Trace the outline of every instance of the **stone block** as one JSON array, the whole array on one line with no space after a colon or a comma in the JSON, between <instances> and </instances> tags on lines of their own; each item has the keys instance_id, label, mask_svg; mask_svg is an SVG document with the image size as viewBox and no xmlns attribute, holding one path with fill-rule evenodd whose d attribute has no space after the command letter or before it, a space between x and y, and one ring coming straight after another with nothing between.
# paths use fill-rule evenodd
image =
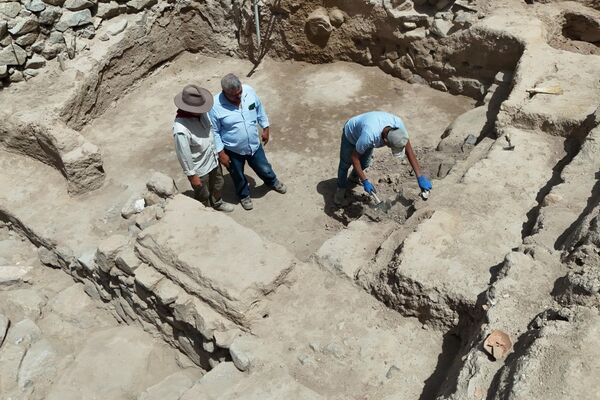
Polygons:
<instances>
[{"instance_id":1,"label":"stone block","mask_svg":"<svg viewBox=\"0 0 600 400\"><path fill-rule=\"evenodd\" d=\"M63 5L64 8L71 11L77 11L87 9L92 7L97 4L95 0L66 0L64 4Z\"/></svg>"},{"instance_id":2,"label":"stone block","mask_svg":"<svg viewBox=\"0 0 600 400\"><path fill-rule=\"evenodd\" d=\"M201 300L193 296L181 294L171 306L173 309L173 315L176 321L188 324L198 331L207 340L212 340L216 331L227 331L232 329L233 324L218 313L207 304Z\"/></svg>"},{"instance_id":3,"label":"stone block","mask_svg":"<svg viewBox=\"0 0 600 400\"><path fill-rule=\"evenodd\" d=\"M19 14L22 8L20 3L18 2L3 2L5 3L0 2L0 17L4 16L6 18L11 19L16 18Z\"/></svg>"},{"instance_id":4,"label":"stone block","mask_svg":"<svg viewBox=\"0 0 600 400\"><path fill-rule=\"evenodd\" d=\"M32 45L37 40L38 36L39 36L37 32L33 32L20 36L15 39L15 43L20 46L22 47L26 47Z\"/></svg>"},{"instance_id":5,"label":"stone block","mask_svg":"<svg viewBox=\"0 0 600 400\"><path fill-rule=\"evenodd\" d=\"M454 26L452 22L444 19L434 19L434 21L431 28L430 29L431 33L441 38L447 37Z\"/></svg>"},{"instance_id":6,"label":"stone block","mask_svg":"<svg viewBox=\"0 0 600 400\"><path fill-rule=\"evenodd\" d=\"M27 53L23 48L16 44L12 44L0 50L0 65L16 66L25 64L27 57Z\"/></svg>"},{"instance_id":7,"label":"stone block","mask_svg":"<svg viewBox=\"0 0 600 400\"><path fill-rule=\"evenodd\" d=\"M214 331L214 337L216 345L221 348L229 349L231 345L238 336L241 335L242 331L236 328L231 329L224 331Z\"/></svg>"},{"instance_id":8,"label":"stone block","mask_svg":"<svg viewBox=\"0 0 600 400\"><path fill-rule=\"evenodd\" d=\"M151 7L156 4L157 4L158 0L131 0L127 2L128 11L129 9L133 12L138 12Z\"/></svg>"},{"instance_id":9,"label":"stone block","mask_svg":"<svg viewBox=\"0 0 600 400\"><path fill-rule=\"evenodd\" d=\"M64 32L69 28L86 25L92 23L92 18L91 11L88 9L77 11L64 11L59 20L55 25L55 29L60 32Z\"/></svg>"},{"instance_id":10,"label":"stone block","mask_svg":"<svg viewBox=\"0 0 600 400\"><path fill-rule=\"evenodd\" d=\"M100 243L97 250L95 261L101 271L108 273L112 267L116 266L115 261L117 256L129 243L128 237L121 235L112 235Z\"/></svg>"},{"instance_id":11,"label":"stone block","mask_svg":"<svg viewBox=\"0 0 600 400\"><path fill-rule=\"evenodd\" d=\"M13 36L20 36L32 32L37 31L39 24L36 16L32 16L30 17L20 17L13 20L14 24L10 29L9 27L9 33Z\"/></svg>"},{"instance_id":12,"label":"stone block","mask_svg":"<svg viewBox=\"0 0 600 400\"><path fill-rule=\"evenodd\" d=\"M0 290L15 287L17 287L22 284L29 282L31 278L28 275L32 268L33 267L15 266L0 266Z\"/></svg>"},{"instance_id":13,"label":"stone block","mask_svg":"<svg viewBox=\"0 0 600 400\"><path fill-rule=\"evenodd\" d=\"M46 60L42 57L36 54L37 55L34 55L26 62L25 67L29 69L38 69L43 68L46 64Z\"/></svg>"},{"instance_id":14,"label":"stone block","mask_svg":"<svg viewBox=\"0 0 600 400\"><path fill-rule=\"evenodd\" d=\"M281 246L264 241L255 232L236 223L229 217L198 206L198 202L183 195L178 195L167 204L164 217L157 223L138 234L137 251L142 259L179 284L189 293L197 295L207 301L220 312L230 316L235 320L247 322L261 313L259 304L265 293L274 289L282 283L285 277L294 265L294 257ZM201 246L197 246L197 238L205 236L210 231L211 241ZM243 242L248 251L243 252L231 251ZM202 224L190 223L190 221L202 221ZM215 258L215 253L221 256Z\"/></svg>"},{"instance_id":15,"label":"stone block","mask_svg":"<svg viewBox=\"0 0 600 400\"><path fill-rule=\"evenodd\" d=\"M25 4L26 9L32 12L37 13L42 11L47 7L45 3L41 0L30 0L32 1L27 1Z\"/></svg>"},{"instance_id":16,"label":"stone block","mask_svg":"<svg viewBox=\"0 0 600 400\"><path fill-rule=\"evenodd\" d=\"M158 283L154 289L154 293L158 300L164 305L168 305L174 303L181 294L182 294L183 290L168 279L163 279Z\"/></svg>"},{"instance_id":17,"label":"stone block","mask_svg":"<svg viewBox=\"0 0 600 400\"><path fill-rule=\"evenodd\" d=\"M235 366L242 372L247 371L250 369L252 363L252 359L250 354L244 346L241 339L238 339L233 342L230 347L229 350L232 360Z\"/></svg>"},{"instance_id":18,"label":"stone block","mask_svg":"<svg viewBox=\"0 0 600 400\"><path fill-rule=\"evenodd\" d=\"M64 5L65 0L44 0L45 3L51 5L51 6L55 6L62 7L63 3Z\"/></svg>"},{"instance_id":19,"label":"stone block","mask_svg":"<svg viewBox=\"0 0 600 400\"><path fill-rule=\"evenodd\" d=\"M145 289L149 291L153 291L154 287L165 277L158 272L152 267L146 264L142 264L135 270L135 282L139 285Z\"/></svg>"},{"instance_id":20,"label":"stone block","mask_svg":"<svg viewBox=\"0 0 600 400\"><path fill-rule=\"evenodd\" d=\"M78 258L78 261L83 268L85 270L90 274L96 270L97 266L95 262L95 258L96 250L92 250L94 251L89 251L85 253Z\"/></svg>"},{"instance_id":21,"label":"stone block","mask_svg":"<svg viewBox=\"0 0 600 400\"><path fill-rule=\"evenodd\" d=\"M194 368L180 371L168 376L164 379L142 392L138 399L139 400L178 400L200 377L200 370Z\"/></svg>"},{"instance_id":22,"label":"stone block","mask_svg":"<svg viewBox=\"0 0 600 400\"><path fill-rule=\"evenodd\" d=\"M144 208L135 218L135 222L136 226L143 230L147 228L157 222L157 212L162 210L161 206L156 205L148 207Z\"/></svg>"},{"instance_id":23,"label":"stone block","mask_svg":"<svg viewBox=\"0 0 600 400\"><path fill-rule=\"evenodd\" d=\"M55 6L48 6L39 14L38 19L39 24L47 26L53 25L55 22L59 20L62 14L62 8ZM59 33L57 32L53 32L49 35L52 36L52 33Z\"/></svg>"},{"instance_id":24,"label":"stone block","mask_svg":"<svg viewBox=\"0 0 600 400\"><path fill-rule=\"evenodd\" d=\"M119 269L128 274L133 275L135 274L135 270L141 265L141 261L135 254L132 248L127 248L120 252L119 252L115 260L116 265Z\"/></svg>"},{"instance_id":25,"label":"stone block","mask_svg":"<svg viewBox=\"0 0 600 400\"><path fill-rule=\"evenodd\" d=\"M105 19L109 19L125 13L126 13L127 9L127 5L120 4L115 1L112 1L108 3L99 3L97 12L95 16Z\"/></svg>"},{"instance_id":26,"label":"stone block","mask_svg":"<svg viewBox=\"0 0 600 400\"><path fill-rule=\"evenodd\" d=\"M6 21L2 20L0 20L0 39L2 39L7 35L8 31L8 25Z\"/></svg>"},{"instance_id":27,"label":"stone block","mask_svg":"<svg viewBox=\"0 0 600 400\"><path fill-rule=\"evenodd\" d=\"M177 189L174 182L172 178L164 174L159 172L155 172L151 177L146 184L147 188L158 195L163 198L172 197L177 193Z\"/></svg>"}]
</instances>

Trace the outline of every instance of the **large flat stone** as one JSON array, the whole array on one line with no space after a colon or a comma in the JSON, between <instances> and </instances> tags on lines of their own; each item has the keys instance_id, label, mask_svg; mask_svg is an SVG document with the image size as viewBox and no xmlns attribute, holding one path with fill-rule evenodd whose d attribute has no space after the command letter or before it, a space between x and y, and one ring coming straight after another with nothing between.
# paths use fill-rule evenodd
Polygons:
<instances>
[{"instance_id":1,"label":"large flat stone","mask_svg":"<svg viewBox=\"0 0 600 400\"><path fill-rule=\"evenodd\" d=\"M562 157L562 139L542 134L513 130L512 135L516 147L513 152L504 150L502 141L496 142L486 157L472 166L457 185L446 187L441 184L436 187L441 201L437 202L435 186L429 201L430 209L435 210L430 218L422 223L404 240L394 271L395 278L388 284L401 286L401 290L393 289L391 296L395 296L399 307L406 307L407 312L423 312L450 325L457 322L457 305L473 307L479 294L486 290L492 277L492 268L502 262L506 252L522 243L522 230L529 211L537 205L536 197L540 189L545 186L552 175L552 168ZM511 201L506 201L507 196L511 197Z\"/></svg>"},{"instance_id":2,"label":"large flat stone","mask_svg":"<svg viewBox=\"0 0 600 400\"><path fill-rule=\"evenodd\" d=\"M195 294L208 302L219 311L228 315L238 322L246 321L251 318L250 309L258 310L255 306L267 293L275 289L282 281L293 265L294 257L281 246L264 241L255 232L236 223L229 217L205 208L196 201L179 194L166 206L165 215L158 223L140 233L136 247L142 258L149 264L191 293Z\"/></svg>"}]
</instances>

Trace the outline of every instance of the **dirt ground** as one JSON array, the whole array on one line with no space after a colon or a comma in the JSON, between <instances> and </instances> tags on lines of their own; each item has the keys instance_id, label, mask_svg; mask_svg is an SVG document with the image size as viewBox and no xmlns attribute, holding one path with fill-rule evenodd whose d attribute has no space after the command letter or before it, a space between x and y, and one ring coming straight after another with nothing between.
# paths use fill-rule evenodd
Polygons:
<instances>
[{"instance_id":1,"label":"dirt ground","mask_svg":"<svg viewBox=\"0 0 600 400\"><path fill-rule=\"evenodd\" d=\"M263 236L290 249L299 259L306 259L318 249L323 242L332 236L351 220L332 205L342 125L352 116L367 111L382 110L398 114L405 122L419 158L421 148L434 148L447 125L473 105L473 99L443 93L422 85L413 85L394 79L377 69L341 62L323 65L265 60L249 79L245 76L252 70L252 63L230 58L217 59L189 53L180 56L138 84L124 97L81 132L85 137L103 149L105 170L110 183L126 186L133 182L143 182L151 169L163 172L175 178L180 191L189 191L190 187L177 161L171 135L171 125L175 110L172 99L185 84L195 83L208 88L214 95L220 91L220 79L225 73L234 72L244 82L254 87L264 104L271 123L271 140L266 147L267 155L280 179L288 185L288 193L283 195L267 190L251 169L247 168L255 208L248 213L238 205L232 215L236 221L251 228ZM411 169L388 156L388 151L379 148L375 153L377 159L387 159L389 171ZM225 200L237 204L231 181L226 178ZM416 191L416 182L410 182L409 187Z\"/></svg>"}]
</instances>

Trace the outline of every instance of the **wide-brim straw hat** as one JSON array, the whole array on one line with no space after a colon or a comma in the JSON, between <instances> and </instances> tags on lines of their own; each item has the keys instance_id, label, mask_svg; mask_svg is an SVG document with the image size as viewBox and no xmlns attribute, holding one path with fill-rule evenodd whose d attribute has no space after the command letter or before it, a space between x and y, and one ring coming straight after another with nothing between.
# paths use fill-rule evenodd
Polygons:
<instances>
[{"instance_id":1,"label":"wide-brim straw hat","mask_svg":"<svg viewBox=\"0 0 600 400\"><path fill-rule=\"evenodd\" d=\"M185 86L182 91L174 97L174 102L177 108L184 111L197 114L206 113L211 110L214 101L211 93L207 89L191 84Z\"/></svg>"}]
</instances>

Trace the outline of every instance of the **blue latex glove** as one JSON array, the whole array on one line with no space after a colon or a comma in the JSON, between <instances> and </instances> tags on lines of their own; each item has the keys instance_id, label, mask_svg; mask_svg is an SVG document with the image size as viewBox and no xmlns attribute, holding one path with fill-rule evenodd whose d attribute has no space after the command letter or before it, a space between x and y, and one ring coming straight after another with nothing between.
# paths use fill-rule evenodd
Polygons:
<instances>
[{"instance_id":1,"label":"blue latex glove","mask_svg":"<svg viewBox=\"0 0 600 400\"><path fill-rule=\"evenodd\" d=\"M432 188L432 184L426 176L422 175L417 178L419 186L423 191L430 191Z\"/></svg>"},{"instance_id":2,"label":"blue latex glove","mask_svg":"<svg viewBox=\"0 0 600 400\"><path fill-rule=\"evenodd\" d=\"M366 193L370 194L373 192L375 192L375 188L371 182L368 179L363 181L363 187Z\"/></svg>"}]
</instances>

